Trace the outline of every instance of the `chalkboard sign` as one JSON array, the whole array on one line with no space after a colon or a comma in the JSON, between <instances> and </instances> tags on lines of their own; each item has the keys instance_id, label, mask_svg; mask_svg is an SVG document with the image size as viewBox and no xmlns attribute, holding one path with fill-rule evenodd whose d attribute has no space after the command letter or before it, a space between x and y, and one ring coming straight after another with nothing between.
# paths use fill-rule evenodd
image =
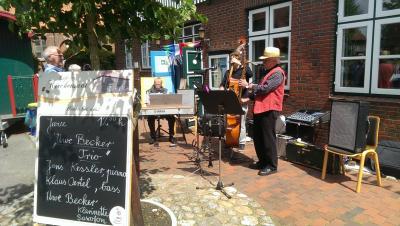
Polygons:
<instances>
[{"instance_id":1,"label":"chalkboard sign","mask_svg":"<svg viewBox=\"0 0 400 226\"><path fill-rule=\"evenodd\" d=\"M44 115L40 117L38 169L35 206L36 216L65 219L70 224L73 220L76 225L108 225L122 223L126 213L121 213L126 206L127 199L126 191L129 187L127 181L127 147L129 143L128 130L128 117L100 116L52 116ZM109 215L117 210L110 221Z\"/></svg>"}]
</instances>

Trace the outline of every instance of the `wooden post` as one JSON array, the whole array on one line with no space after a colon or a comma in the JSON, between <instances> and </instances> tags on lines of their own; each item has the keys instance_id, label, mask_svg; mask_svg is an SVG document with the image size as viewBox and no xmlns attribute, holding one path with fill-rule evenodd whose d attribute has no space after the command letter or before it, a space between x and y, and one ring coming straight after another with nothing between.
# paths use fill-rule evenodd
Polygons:
<instances>
[{"instance_id":1,"label":"wooden post","mask_svg":"<svg viewBox=\"0 0 400 226\"><path fill-rule=\"evenodd\" d=\"M144 226L142 211L142 208L140 204L140 200L139 183L138 175L136 170L136 166L132 165L134 166L131 166L132 170L131 177L131 210L130 215L131 221L131 225L138 226ZM136 161L135 154L133 154L132 157L133 158L131 164L135 164Z\"/></svg>"},{"instance_id":2,"label":"wooden post","mask_svg":"<svg viewBox=\"0 0 400 226\"><path fill-rule=\"evenodd\" d=\"M133 131L132 136L133 134L132 140L133 144L132 145L132 158L131 164L134 164L133 166L131 165L131 203L130 220L130 224L136 226L144 226L144 222L142 213L140 200L139 177L139 172L140 168L139 163L139 141L138 136L139 138L138 127L138 115L132 117L133 123ZM132 111L139 113L141 105L140 102L134 103ZM135 87L135 83L136 77L132 69L133 75L133 80L132 78L133 87Z\"/></svg>"},{"instance_id":3,"label":"wooden post","mask_svg":"<svg viewBox=\"0 0 400 226\"><path fill-rule=\"evenodd\" d=\"M33 86L32 84L33 88L34 100L36 102L38 102L38 74L34 74L32 82Z\"/></svg>"},{"instance_id":4,"label":"wooden post","mask_svg":"<svg viewBox=\"0 0 400 226\"><path fill-rule=\"evenodd\" d=\"M15 117L17 113L16 111L16 107L15 96L13 84L12 77L11 75L8 75L8 84L9 94L11 109L12 115Z\"/></svg>"},{"instance_id":5,"label":"wooden post","mask_svg":"<svg viewBox=\"0 0 400 226\"><path fill-rule=\"evenodd\" d=\"M137 123L136 128L133 133L133 153L136 169L137 176L140 177L140 169L139 152L139 136L138 129L138 125Z\"/></svg>"}]
</instances>

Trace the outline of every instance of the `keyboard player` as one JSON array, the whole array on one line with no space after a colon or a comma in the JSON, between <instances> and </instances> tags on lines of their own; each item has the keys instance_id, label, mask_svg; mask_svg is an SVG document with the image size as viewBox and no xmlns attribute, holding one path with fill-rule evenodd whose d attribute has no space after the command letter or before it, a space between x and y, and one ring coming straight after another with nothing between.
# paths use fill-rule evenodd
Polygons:
<instances>
[{"instance_id":1,"label":"keyboard player","mask_svg":"<svg viewBox=\"0 0 400 226\"><path fill-rule=\"evenodd\" d=\"M176 141L174 137L174 129L175 119L174 115L167 115L159 116L149 115L150 116L147 116L148 127L149 125L151 139L149 143L158 146L158 144L156 134L155 121L158 117L164 119L168 120L169 134L169 138L170 146L176 146ZM168 90L162 86L162 79L158 77L154 79L154 83L150 89L146 91L147 99L148 99L150 94L167 94Z\"/></svg>"}]
</instances>

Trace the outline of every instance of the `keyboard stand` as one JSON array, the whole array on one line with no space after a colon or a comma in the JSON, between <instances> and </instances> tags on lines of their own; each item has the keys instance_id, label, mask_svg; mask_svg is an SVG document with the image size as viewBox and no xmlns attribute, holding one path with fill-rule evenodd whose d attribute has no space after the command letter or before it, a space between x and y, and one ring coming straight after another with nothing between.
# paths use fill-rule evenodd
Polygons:
<instances>
[{"instance_id":1,"label":"keyboard stand","mask_svg":"<svg viewBox=\"0 0 400 226\"><path fill-rule=\"evenodd\" d=\"M169 135L170 135L169 132L163 129L160 123L160 120L161 116L157 116L157 122L158 126L157 124L156 134L156 138L160 138L161 136L161 130ZM180 116L179 114L173 116L175 117L176 116L177 120L176 118L175 122L178 121L178 123L181 129L183 138L185 142L186 145L187 143L187 141L184 128L183 127Z\"/></svg>"}]
</instances>

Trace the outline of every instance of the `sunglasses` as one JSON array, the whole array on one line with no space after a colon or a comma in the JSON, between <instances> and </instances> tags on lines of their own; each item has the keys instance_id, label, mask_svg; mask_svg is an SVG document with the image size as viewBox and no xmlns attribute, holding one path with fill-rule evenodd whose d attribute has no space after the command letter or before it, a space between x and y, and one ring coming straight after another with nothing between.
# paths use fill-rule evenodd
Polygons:
<instances>
[{"instance_id":1,"label":"sunglasses","mask_svg":"<svg viewBox=\"0 0 400 226\"><path fill-rule=\"evenodd\" d=\"M50 56L53 55L61 57L63 57L63 54L50 54Z\"/></svg>"}]
</instances>

